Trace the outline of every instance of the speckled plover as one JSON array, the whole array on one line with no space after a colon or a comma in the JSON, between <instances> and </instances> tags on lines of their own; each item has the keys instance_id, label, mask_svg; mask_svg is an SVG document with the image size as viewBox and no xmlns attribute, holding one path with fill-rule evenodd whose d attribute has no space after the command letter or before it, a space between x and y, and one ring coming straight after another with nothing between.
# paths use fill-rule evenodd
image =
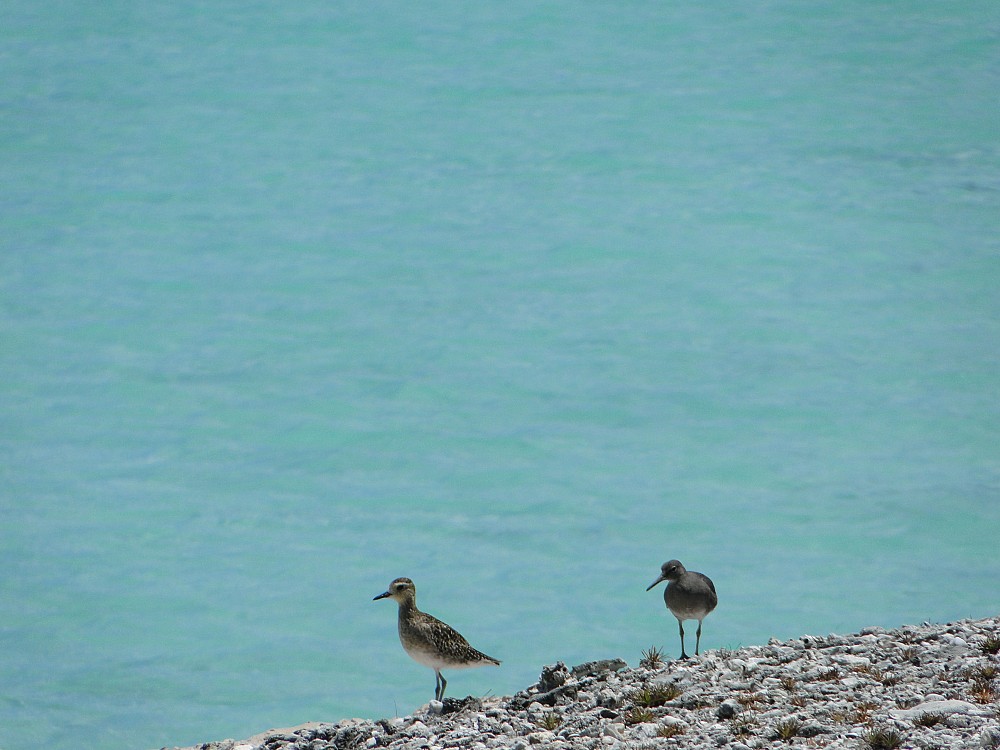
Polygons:
<instances>
[{"instance_id":1,"label":"speckled plover","mask_svg":"<svg viewBox=\"0 0 1000 750\"><path fill-rule=\"evenodd\" d=\"M436 675L435 700L442 700L447 682L441 673L441 669L458 669L489 665L500 665L500 661L473 648L463 636L447 624L430 615L419 610L416 605L416 593L414 583L409 578L401 577L391 582L387 591L375 597L373 601L390 598L398 603L398 629L400 641L407 654L417 662L434 670Z\"/></svg>"},{"instance_id":2,"label":"speckled plover","mask_svg":"<svg viewBox=\"0 0 1000 750\"><path fill-rule=\"evenodd\" d=\"M701 573L686 570L681 562L675 559L664 563L661 567L661 575L647 588L647 592L664 580L669 582L664 593L664 599L667 607L678 621L682 649L681 658L689 658L685 651L683 621L691 619L699 620L696 638L696 656L699 652L703 619L716 608L718 599L715 587L711 579Z\"/></svg>"}]
</instances>

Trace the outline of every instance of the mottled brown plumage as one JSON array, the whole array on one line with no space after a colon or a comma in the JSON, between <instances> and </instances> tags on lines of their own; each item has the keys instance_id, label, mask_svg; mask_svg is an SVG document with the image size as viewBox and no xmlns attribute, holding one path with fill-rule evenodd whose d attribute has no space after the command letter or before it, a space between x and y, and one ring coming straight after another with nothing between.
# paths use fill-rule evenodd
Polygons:
<instances>
[{"instance_id":1,"label":"mottled brown plumage","mask_svg":"<svg viewBox=\"0 0 1000 750\"><path fill-rule=\"evenodd\" d=\"M417 662L434 670L436 675L435 700L442 700L447 682L441 674L441 668L458 669L489 665L500 665L500 661L473 648L463 636L445 623L417 608L415 598L415 586L409 578L402 577L394 580L387 591L377 596L372 601L390 597L398 603L398 629L400 641L407 654Z\"/></svg>"}]
</instances>

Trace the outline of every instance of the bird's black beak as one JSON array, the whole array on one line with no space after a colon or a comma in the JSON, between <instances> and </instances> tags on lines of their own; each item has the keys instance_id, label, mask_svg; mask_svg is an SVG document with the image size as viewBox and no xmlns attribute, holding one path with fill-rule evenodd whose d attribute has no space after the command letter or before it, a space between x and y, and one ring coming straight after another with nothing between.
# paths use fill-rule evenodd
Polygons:
<instances>
[{"instance_id":1,"label":"bird's black beak","mask_svg":"<svg viewBox=\"0 0 1000 750\"><path fill-rule=\"evenodd\" d=\"M391 594L387 591L375 597L374 597L372 601L376 601L384 598L388 598Z\"/></svg>"},{"instance_id":2,"label":"bird's black beak","mask_svg":"<svg viewBox=\"0 0 1000 750\"><path fill-rule=\"evenodd\" d=\"M663 576L659 576L645 591L649 591L659 583L664 580L665 580Z\"/></svg>"}]
</instances>

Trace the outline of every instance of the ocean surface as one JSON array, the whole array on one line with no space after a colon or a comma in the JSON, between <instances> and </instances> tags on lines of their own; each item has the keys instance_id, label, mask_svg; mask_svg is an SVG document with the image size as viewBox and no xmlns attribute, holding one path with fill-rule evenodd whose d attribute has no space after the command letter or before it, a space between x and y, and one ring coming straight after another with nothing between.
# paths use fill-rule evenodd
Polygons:
<instances>
[{"instance_id":1,"label":"ocean surface","mask_svg":"<svg viewBox=\"0 0 1000 750\"><path fill-rule=\"evenodd\" d=\"M511 694L535 681L542 664L621 656L633 665L652 644L678 655L677 625L650 584L670 557L714 578L721 604L704 624L703 648L729 648L804 635L998 614L1000 600L1000 3L983 2L545 3L230 2L6 1L0 38L0 750L141 750L233 737L312 720L405 715L432 698L434 674L408 659L397 642L394 604L370 601L397 575L415 579L420 606L455 626L503 667L447 673L449 695Z\"/></svg>"}]
</instances>

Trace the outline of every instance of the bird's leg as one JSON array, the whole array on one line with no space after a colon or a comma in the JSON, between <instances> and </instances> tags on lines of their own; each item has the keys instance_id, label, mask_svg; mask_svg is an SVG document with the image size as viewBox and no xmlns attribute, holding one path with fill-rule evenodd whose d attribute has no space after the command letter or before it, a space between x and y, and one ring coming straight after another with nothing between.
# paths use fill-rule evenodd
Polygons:
<instances>
[{"instance_id":1,"label":"bird's leg","mask_svg":"<svg viewBox=\"0 0 1000 750\"><path fill-rule=\"evenodd\" d=\"M444 694L447 683L440 671L437 671L437 677L439 681L439 686L438 690L436 694L436 699L439 701L443 701Z\"/></svg>"},{"instance_id":2,"label":"bird's leg","mask_svg":"<svg viewBox=\"0 0 1000 750\"><path fill-rule=\"evenodd\" d=\"M681 643L682 644L681 659L685 659L689 657L688 656L685 650L684 637L683 621L680 619L678 619L679 630Z\"/></svg>"},{"instance_id":3,"label":"bird's leg","mask_svg":"<svg viewBox=\"0 0 1000 750\"><path fill-rule=\"evenodd\" d=\"M700 643L700 639L702 628L702 622L703 621L699 620L696 636L696 655L699 655Z\"/></svg>"}]
</instances>

